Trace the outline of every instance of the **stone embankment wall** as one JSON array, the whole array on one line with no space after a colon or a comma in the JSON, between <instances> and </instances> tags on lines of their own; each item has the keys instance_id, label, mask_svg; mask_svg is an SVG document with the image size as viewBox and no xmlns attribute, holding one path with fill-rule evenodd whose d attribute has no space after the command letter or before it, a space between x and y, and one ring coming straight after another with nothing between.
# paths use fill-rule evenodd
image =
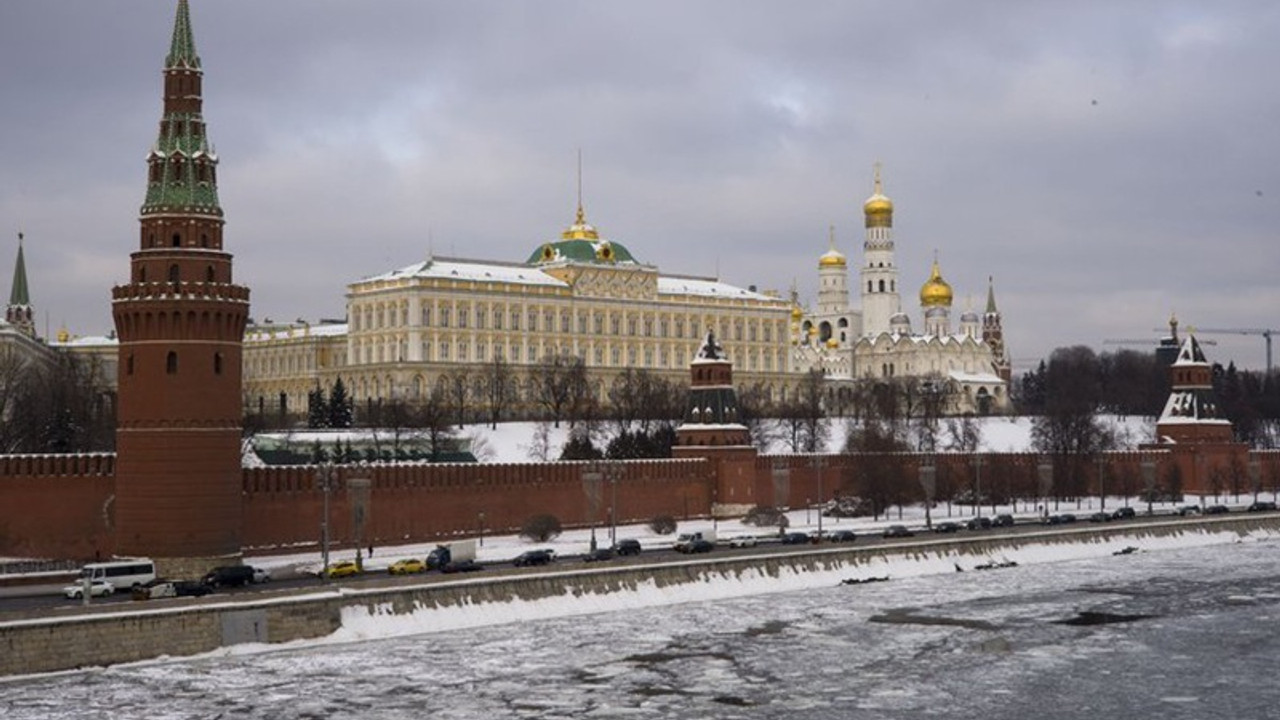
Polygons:
<instances>
[{"instance_id":1,"label":"stone embankment wall","mask_svg":"<svg viewBox=\"0 0 1280 720\"><path fill-rule=\"evenodd\" d=\"M796 553L717 556L658 564L620 565L557 572L513 571L458 580L443 576L407 579L392 584L264 594L232 604L220 599L161 601L121 606L102 606L71 617L47 617L0 622L0 675L35 673L114 664L164 656L188 656L243 642L278 643L329 636L342 629L345 619L377 616L382 623L396 623L399 615L407 625L426 612L473 611L485 603L581 598L649 586L671 590L730 584L745 577L764 579L788 573L849 573L907 557L949 565L959 559L972 565L984 558L1000 557L1032 545L1071 545L1160 542L1173 536L1200 533L1280 533L1280 515L1248 515L1159 523L1090 525L1050 532L1012 535L967 534L893 545L817 547Z\"/></svg>"}]
</instances>

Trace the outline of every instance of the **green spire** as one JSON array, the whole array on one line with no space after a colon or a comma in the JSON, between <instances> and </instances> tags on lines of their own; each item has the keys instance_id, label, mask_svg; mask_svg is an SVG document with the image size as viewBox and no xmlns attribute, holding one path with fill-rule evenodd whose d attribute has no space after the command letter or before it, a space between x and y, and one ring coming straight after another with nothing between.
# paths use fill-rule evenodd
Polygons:
<instances>
[{"instance_id":1,"label":"green spire","mask_svg":"<svg viewBox=\"0 0 1280 720\"><path fill-rule=\"evenodd\" d=\"M200 61L195 49L195 45L190 20L188 4L187 0L179 0L173 32L170 51L166 59L166 68L182 67L196 69L200 68Z\"/></svg>"},{"instance_id":2,"label":"green spire","mask_svg":"<svg viewBox=\"0 0 1280 720\"><path fill-rule=\"evenodd\" d=\"M23 247L23 234L19 231L19 248L15 266L11 294L9 302L10 307L20 306L25 307L30 305L30 301Z\"/></svg>"},{"instance_id":3,"label":"green spire","mask_svg":"<svg viewBox=\"0 0 1280 720\"><path fill-rule=\"evenodd\" d=\"M994 314L998 312L995 299L993 285L993 277L989 276L989 282L986 309L986 314Z\"/></svg>"}]
</instances>

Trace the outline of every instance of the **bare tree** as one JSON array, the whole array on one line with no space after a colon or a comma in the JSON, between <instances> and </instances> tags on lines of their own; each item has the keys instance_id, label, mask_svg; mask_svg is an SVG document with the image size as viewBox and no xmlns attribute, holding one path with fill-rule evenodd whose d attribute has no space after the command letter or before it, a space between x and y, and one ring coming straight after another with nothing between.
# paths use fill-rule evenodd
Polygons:
<instances>
[{"instance_id":1,"label":"bare tree","mask_svg":"<svg viewBox=\"0 0 1280 720\"><path fill-rule=\"evenodd\" d=\"M531 371L531 387L534 399L548 411L556 428L567 414L573 414L588 392L587 374L585 364L581 357L562 352L545 356Z\"/></svg>"},{"instance_id":2,"label":"bare tree","mask_svg":"<svg viewBox=\"0 0 1280 720\"><path fill-rule=\"evenodd\" d=\"M494 429L506 411L517 399L518 380L510 365L502 357L496 357L482 368L482 377L483 401L487 411L490 426Z\"/></svg>"},{"instance_id":3,"label":"bare tree","mask_svg":"<svg viewBox=\"0 0 1280 720\"><path fill-rule=\"evenodd\" d=\"M450 410L455 424L460 428L465 424L468 401L472 399L472 386L473 380L468 369L463 366L443 373L438 379L437 394L443 399Z\"/></svg>"},{"instance_id":4,"label":"bare tree","mask_svg":"<svg viewBox=\"0 0 1280 720\"><path fill-rule=\"evenodd\" d=\"M1055 489L1061 489L1068 496L1080 497L1084 492L1085 467L1094 454L1115 447L1115 437L1096 415L1103 399L1097 356L1090 348L1083 346L1055 349L1043 374L1044 396L1044 413L1033 420L1032 439L1034 449L1054 456L1055 476L1064 478L1064 482L1055 484Z\"/></svg>"}]
</instances>

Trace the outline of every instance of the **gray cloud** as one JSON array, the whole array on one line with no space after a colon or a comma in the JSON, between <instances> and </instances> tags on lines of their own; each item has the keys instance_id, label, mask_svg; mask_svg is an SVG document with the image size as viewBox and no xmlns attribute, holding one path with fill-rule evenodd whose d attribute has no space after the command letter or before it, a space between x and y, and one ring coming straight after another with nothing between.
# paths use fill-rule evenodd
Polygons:
<instances>
[{"instance_id":1,"label":"gray cloud","mask_svg":"<svg viewBox=\"0 0 1280 720\"><path fill-rule=\"evenodd\" d=\"M252 287L255 317L339 316L346 281L413 262L429 252L518 261L572 220L576 148L584 151L588 218L643 259L671 272L718 274L726 281L813 293L830 223L843 250L857 257L872 162L884 161L886 190L895 199L899 262L907 288L923 282L935 248L960 305L983 302L987 276L993 274L1015 357L1041 358L1055 346L1150 334L1173 311L1195 326L1246 327L1275 324L1280 145L1280 98L1272 91L1280 11L1267 2L880 3L842 2L469 3L195 0L191 12L205 68L205 114L222 160L220 187L238 279ZM160 114L160 73L176 3L145 0L105 4L83 1L4 4L0 17L0 228L26 228L33 301L52 327L89 335L110 329L109 287L125 278L143 189L144 160ZM1260 367L1261 340L1220 337L1214 358Z\"/></svg>"}]
</instances>

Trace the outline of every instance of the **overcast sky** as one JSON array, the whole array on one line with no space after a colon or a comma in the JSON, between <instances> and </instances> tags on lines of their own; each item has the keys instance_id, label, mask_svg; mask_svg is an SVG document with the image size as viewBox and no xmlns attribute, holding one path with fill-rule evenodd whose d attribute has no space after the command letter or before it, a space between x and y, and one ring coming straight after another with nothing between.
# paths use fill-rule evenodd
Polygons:
<instances>
[{"instance_id":1,"label":"overcast sky","mask_svg":"<svg viewBox=\"0 0 1280 720\"><path fill-rule=\"evenodd\" d=\"M872 189L872 164L882 161L885 192L896 202L895 235L904 306L921 328L917 294L935 251L956 294L955 316L970 302L980 311L992 275L1016 367L1026 367L1059 346L1155 336L1171 315L1202 328L1277 328L1280 299L1280 2L974 2L339 2L335 0L192 0L193 28L205 72L204 114L220 159L219 186L237 281L251 287L254 319L343 317L347 282L438 255L521 262L571 222L576 202L576 154L582 148L587 220L660 270L785 291L794 283L811 304L830 225L854 269L861 256L863 202ZM161 113L161 74L177 0L31 1L0 3L0 272L6 294L20 227L27 233L26 260L41 331L102 334L111 329L110 287L126 280L145 183L145 163ZM1255 369L1264 365L1263 339L1216 335L1210 358Z\"/></svg>"}]
</instances>

